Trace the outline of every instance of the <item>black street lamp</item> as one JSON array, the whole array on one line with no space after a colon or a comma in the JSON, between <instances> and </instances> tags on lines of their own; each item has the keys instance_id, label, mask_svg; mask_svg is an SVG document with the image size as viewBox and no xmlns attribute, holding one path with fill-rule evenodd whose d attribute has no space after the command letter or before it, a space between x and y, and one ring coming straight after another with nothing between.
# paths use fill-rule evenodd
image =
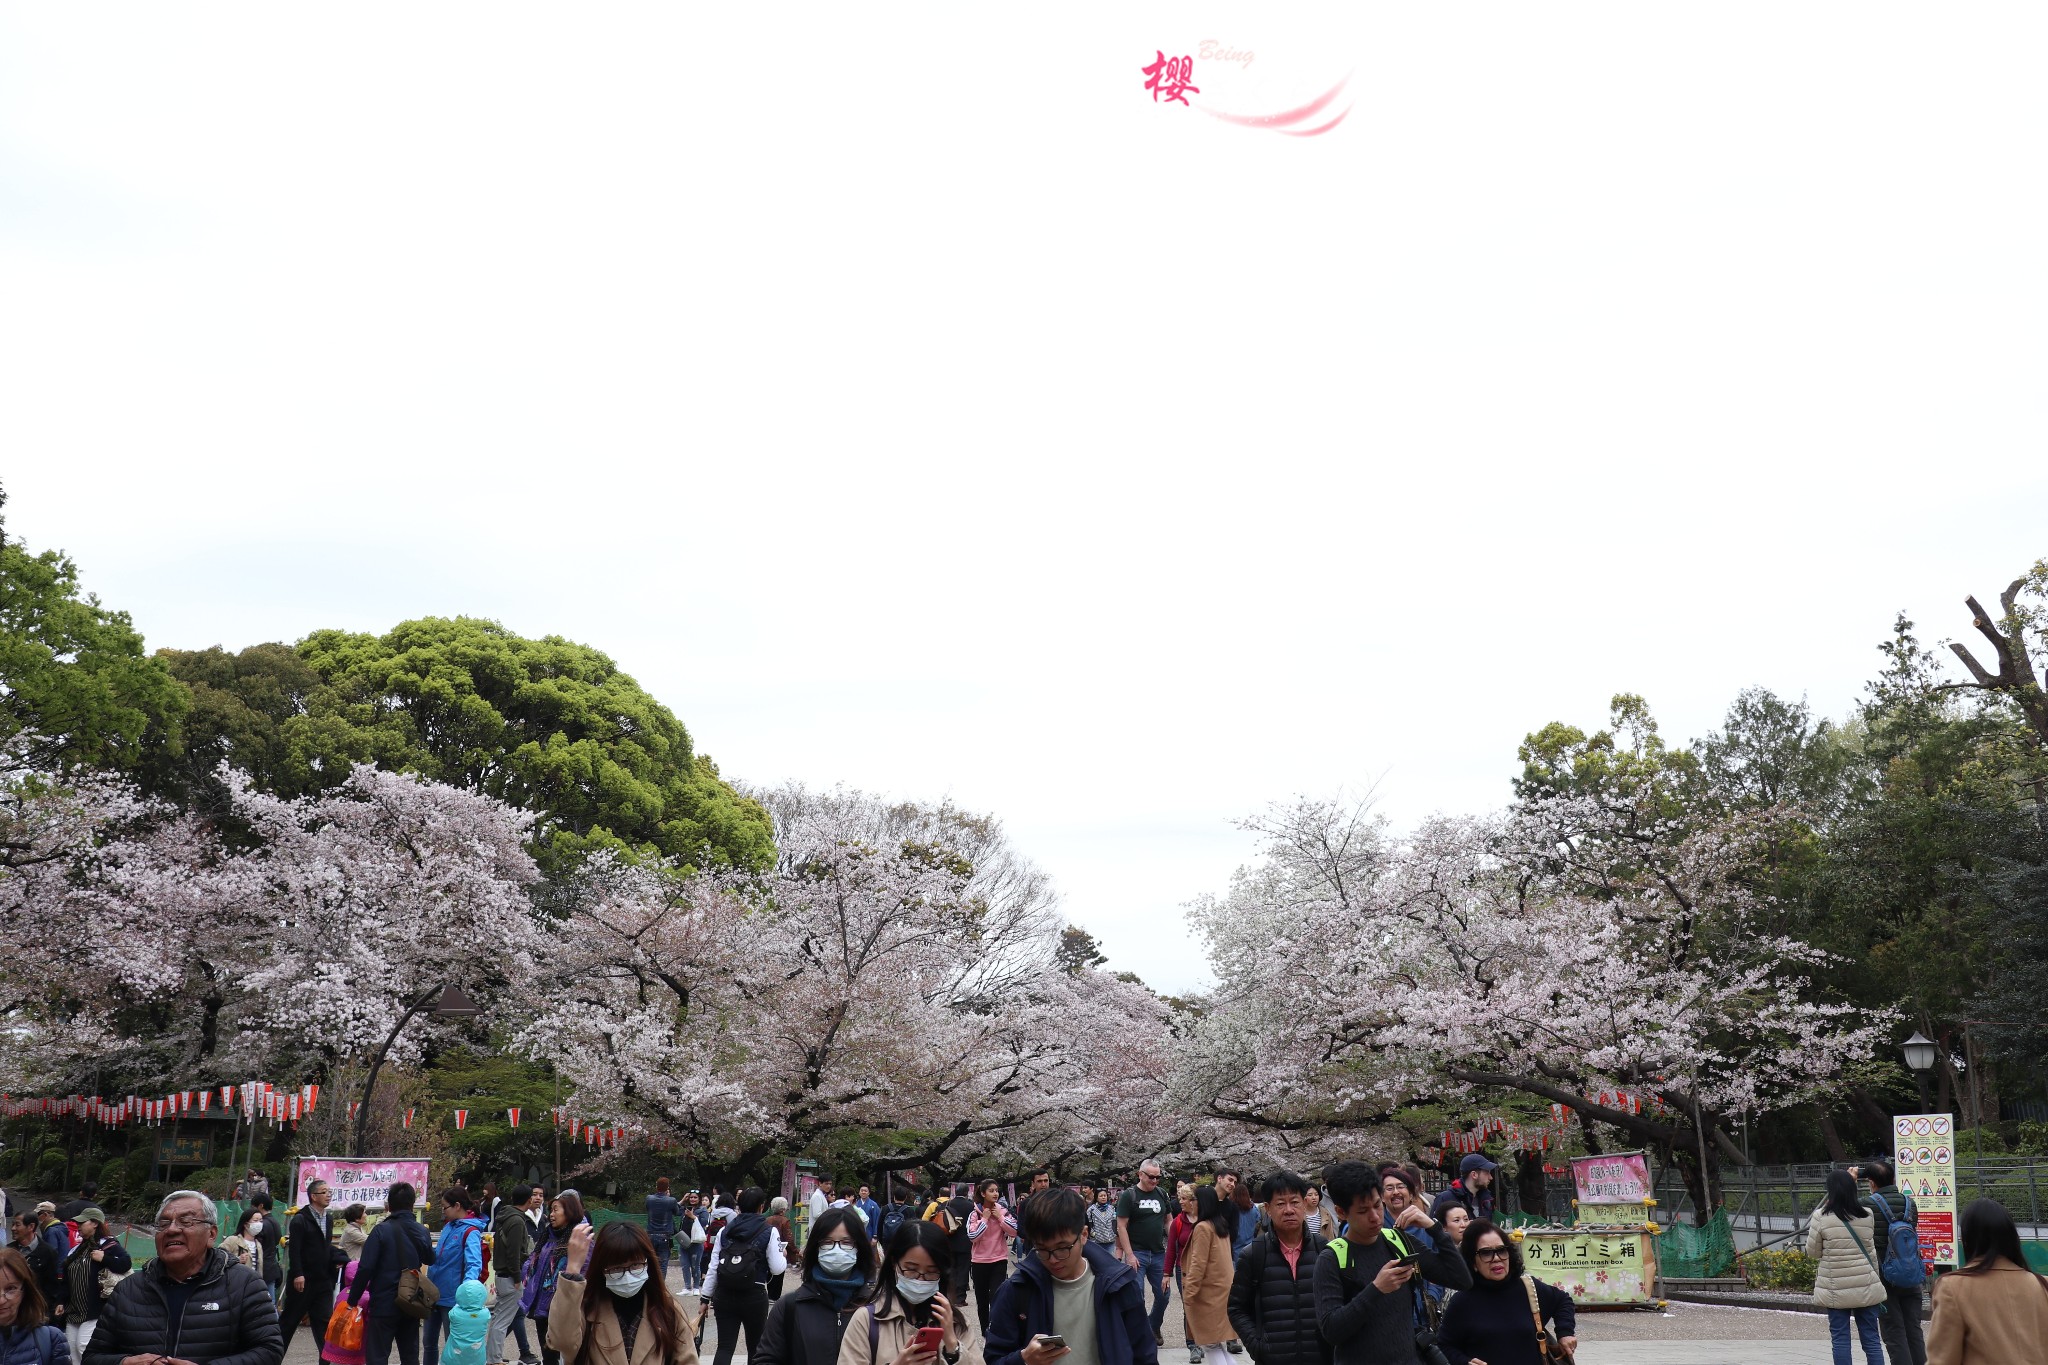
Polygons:
<instances>
[{"instance_id":1,"label":"black street lamp","mask_svg":"<svg viewBox=\"0 0 2048 1365\"><path fill-rule=\"evenodd\" d=\"M357 1115L353 1156L365 1156L366 1130L374 1088L381 1068L391 1048L405 1025L432 1002L431 1016L438 1018L471 1018L483 1011L452 982L430 987L412 1002L396 1023L373 1059L367 1075L363 1097Z\"/></svg>"},{"instance_id":2,"label":"black street lamp","mask_svg":"<svg viewBox=\"0 0 2048 1365\"><path fill-rule=\"evenodd\" d=\"M1902 1046L1906 1064L1913 1073L1919 1090L1922 1112L1926 1111L1930 1103L1926 1074L1935 1064L1938 1053L1938 1045L1917 1030Z\"/></svg>"}]
</instances>

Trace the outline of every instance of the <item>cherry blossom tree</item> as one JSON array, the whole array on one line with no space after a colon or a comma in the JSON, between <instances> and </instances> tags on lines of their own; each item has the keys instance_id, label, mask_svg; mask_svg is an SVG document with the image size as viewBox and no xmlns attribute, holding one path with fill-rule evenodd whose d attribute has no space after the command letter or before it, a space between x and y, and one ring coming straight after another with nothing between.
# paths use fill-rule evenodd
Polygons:
<instances>
[{"instance_id":1,"label":"cherry blossom tree","mask_svg":"<svg viewBox=\"0 0 2048 1365\"><path fill-rule=\"evenodd\" d=\"M1253 1125L1332 1129L1394 1121L1405 1106L1515 1094L1559 1104L1665 1151L1695 1180L1711 1178L1721 1156L1743 1159L1727 1132L1731 1115L1766 1113L1834 1091L1873 1061L1890 1019L1827 1000L1813 980L1826 955L1775 930L1775 908L1755 887L1754 871L1786 816L1777 811L1675 823L1646 790L1635 804L1568 795L1543 796L1496 820L1433 819L1399 840L1363 808L1307 801L1255 823L1267 838L1264 864L1238 876L1228 895L1192 907L1223 981L1192 1058L1239 1058L1210 1072L1209 1112ZM1636 1112L1590 1098L1605 1087L1657 1095L1671 1112Z\"/></svg>"},{"instance_id":2,"label":"cherry blossom tree","mask_svg":"<svg viewBox=\"0 0 2048 1365\"><path fill-rule=\"evenodd\" d=\"M756 794L776 817L779 861L766 873L596 861L585 872L564 931L564 990L522 1038L534 1055L556 1059L575 1084L578 1111L717 1152L730 1169L749 1170L774 1151L800 1149L858 1130L882 1146L875 1165L897 1168L1022 1154L1111 1121L1092 1063L1141 1037L1163 1035L1164 1008L1147 993L1092 971L1076 977L1058 969L1059 924L1045 877L1013 852L996 822L945 806L890 805L860 794L792 789Z\"/></svg>"}]
</instances>

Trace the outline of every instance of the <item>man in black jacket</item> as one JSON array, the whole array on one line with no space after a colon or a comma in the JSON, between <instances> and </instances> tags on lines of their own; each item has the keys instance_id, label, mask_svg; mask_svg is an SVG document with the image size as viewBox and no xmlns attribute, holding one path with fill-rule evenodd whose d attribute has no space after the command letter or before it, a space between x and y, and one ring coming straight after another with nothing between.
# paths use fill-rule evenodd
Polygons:
<instances>
[{"instance_id":1,"label":"man in black jacket","mask_svg":"<svg viewBox=\"0 0 2048 1365\"><path fill-rule=\"evenodd\" d=\"M1925 1286L1899 1287L1884 1279L1888 1299L1887 1310L1878 1317L1881 1334L1891 1365L1925 1365L1928 1359L1923 1328ZM1880 1262L1887 1254L1891 1224L1899 1220L1917 1228L1918 1211L1909 1194L1896 1187L1893 1168L1887 1160L1876 1159L1850 1169L1852 1174L1870 1185L1870 1194L1864 1201L1875 1217L1874 1236Z\"/></svg>"},{"instance_id":2,"label":"man in black jacket","mask_svg":"<svg viewBox=\"0 0 2048 1365\"><path fill-rule=\"evenodd\" d=\"M1299 1175L1284 1170L1270 1175L1261 1191L1270 1230L1258 1235L1238 1258L1228 1302L1230 1321L1251 1359L1259 1365L1327 1365L1329 1357L1320 1329L1315 1306L1314 1268L1325 1243L1305 1230L1307 1182Z\"/></svg>"},{"instance_id":3,"label":"man in black jacket","mask_svg":"<svg viewBox=\"0 0 2048 1365\"><path fill-rule=\"evenodd\" d=\"M396 1344L402 1365L420 1365L421 1320L398 1313L397 1288L401 1273L430 1263L434 1255L433 1241L412 1213L418 1192L407 1182L397 1182L390 1187L386 1216L371 1233L362 1252L347 1300L351 1304L364 1303L365 1365L388 1365L391 1350Z\"/></svg>"},{"instance_id":4,"label":"man in black jacket","mask_svg":"<svg viewBox=\"0 0 2048 1365\"><path fill-rule=\"evenodd\" d=\"M16 1217L9 1229L17 1248L25 1257L50 1310L50 1324L62 1328L65 1324L64 1309L66 1305L61 1259L42 1236L38 1218L32 1213L23 1213Z\"/></svg>"},{"instance_id":5,"label":"man in black jacket","mask_svg":"<svg viewBox=\"0 0 2048 1365\"><path fill-rule=\"evenodd\" d=\"M85 1365L123 1365L132 1360L162 1359L162 1365L280 1365L285 1350L274 1304L260 1277L215 1246L219 1216L210 1198L196 1191L177 1191L162 1201L155 1222L156 1259L122 1281L105 1305L84 1356Z\"/></svg>"},{"instance_id":6,"label":"man in black jacket","mask_svg":"<svg viewBox=\"0 0 2048 1365\"><path fill-rule=\"evenodd\" d=\"M333 1198L327 1182L315 1180L307 1187L307 1202L291 1219L289 1242L290 1276L281 1314L281 1332L288 1347L302 1317L311 1321L316 1355L333 1308L333 1296L342 1257L332 1243L329 1207Z\"/></svg>"},{"instance_id":7,"label":"man in black jacket","mask_svg":"<svg viewBox=\"0 0 2048 1365\"><path fill-rule=\"evenodd\" d=\"M1326 1245L1315 1263L1314 1287L1318 1319L1334 1365L1418 1365L1412 1283L1417 1273L1445 1287L1466 1291L1473 1286L1470 1271L1462 1257L1439 1249L1429 1238L1383 1230L1382 1194L1378 1172L1367 1163L1348 1161L1331 1164L1325 1171L1325 1182L1338 1211L1349 1223L1346 1237ZM1403 1266L1403 1258L1412 1255L1416 1260Z\"/></svg>"}]
</instances>

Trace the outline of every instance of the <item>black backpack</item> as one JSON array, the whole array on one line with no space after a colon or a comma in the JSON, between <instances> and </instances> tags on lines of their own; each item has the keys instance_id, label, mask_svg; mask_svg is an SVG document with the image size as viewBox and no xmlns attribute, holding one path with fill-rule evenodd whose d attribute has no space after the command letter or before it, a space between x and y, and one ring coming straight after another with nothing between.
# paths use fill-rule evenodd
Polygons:
<instances>
[{"instance_id":1,"label":"black backpack","mask_svg":"<svg viewBox=\"0 0 2048 1365\"><path fill-rule=\"evenodd\" d=\"M767 1259L768 1239L776 1234L772 1227L766 1227L758 1238L748 1241L735 1242L729 1239L723 1243L718 1271L721 1282L730 1279L738 1283L766 1284L770 1277Z\"/></svg>"}]
</instances>

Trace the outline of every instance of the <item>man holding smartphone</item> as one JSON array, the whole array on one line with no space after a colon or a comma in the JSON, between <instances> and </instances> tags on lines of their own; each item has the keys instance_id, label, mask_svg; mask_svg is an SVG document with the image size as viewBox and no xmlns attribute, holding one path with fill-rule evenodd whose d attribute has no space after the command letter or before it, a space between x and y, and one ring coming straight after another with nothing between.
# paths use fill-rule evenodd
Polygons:
<instances>
[{"instance_id":1,"label":"man holding smartphone","mask_svg":"<svg viewBox=\"0 0 2048 1365\"><path fill-rule=\"evenodd\" d=\"M1026 1201L1020 1218L1022 1234L1033 1250L995 1295L984 1345L984 1365L1157 1365L1157 1348L1145 1309L1143 1282L1138 1273L1107 1248L1093 1244L1088 1238L1085 1202L1070 1189L1050 1189Z\"/></svg>"},{"instance_id":2,"label":"man holding smartphone","mask_svg":"<svg viewBox=\"0 0 2048 1365\"><path fill-rule=\"evenodd\" d=\"M1471 1289L1471 1275L1462 1257L1439 1249L1425 1235L1410 1237L1383 1228L1382 1194L1378 1172L1368 1163L1349 1161L1331 1164L1324 1174L1333 1201L1350 1223L1346 1237L1325 1247L1316 1261L1314 1276L1316 1314L1324 1339L1330 1344L1332 1365L1419 1365L1423 1360L1413 1308L1412 1283L1418 1273L1432 1282L1457 1290Z\"/></svg>"}]
</instances>

